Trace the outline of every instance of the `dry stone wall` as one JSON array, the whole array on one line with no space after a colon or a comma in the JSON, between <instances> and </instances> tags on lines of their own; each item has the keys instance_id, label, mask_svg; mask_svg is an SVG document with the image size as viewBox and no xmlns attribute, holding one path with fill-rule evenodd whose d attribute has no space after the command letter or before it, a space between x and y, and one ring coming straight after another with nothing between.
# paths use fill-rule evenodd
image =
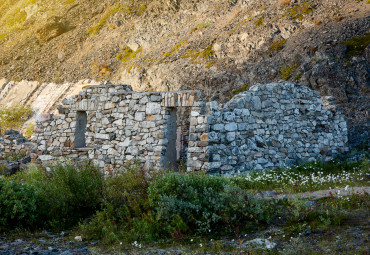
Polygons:
<instances>
[{"instance_id":1,"label":"dry stone wall","mask_svg":"<svg viewBox=\"0 0 370 255\"><path fill-rule=\"evenodd\" d=\"M331 102L332 98L321 98L319 93L306 87L287 82L262 85L255 85L249 91L241 93L235 96L225 106L220 106L214 101L193 109L191 116L188 169L199 168L215 173L231 174L240 173L253 169L258 170L282 167L309 160L329 160L336 154L347 151L347 127L344 117Z\"/></svg>"},{"instance_id":2,"label":"dry stone wall","mask_svg":"<svg viewBox=\"0 0 370 255\"><path fill-rule=\"evenodd\" d=\"M32 147L32 160L38 159L47 165L62 157L93 160L98 165L107 169L121 167L127 162L138 161L147 168L152 167L160 169L176 167L181 159L188 171L201 170L212 173L233 174L242 173L253 169L258 170L272 169L310 160L328 160L337 154L347 151L347 126L343 115L335 106L331 97L320 97L319 93L306 87L287 82L267 84L259 84L235 96L226 105L220 105L216 102L201 102L199 93L195 91L165 92L133 92L129 86L108 84L92 86L85 86L79 94L64 99L58 107L59 115L45 113L37 116L36 121L35 133L32 139L36 146ZM2 140L1 151L10 151L8 139Z\"/></svg>"},{"instance_id":3,"label":"dry stone wall","mask_svg":"<svg viewBox=\"0 0 370 255\"><path fill-rule=\"evenodd\" d=\"M178 128L177 123L182 123L177 118L182 116L177 112L177 108L192 107L198 93L193 91L181 92L132 92L129 86L105 85L102 86L88 86L78 95L64 99L63 104L58 107L60 115L56 116L45 114L38 117L34 141L38 144L39 158L44 162L53 161L60 156L68 156L74 158L94 160L100 167L120 167L126 162L135 160L149 167L161 168L174 166L176 159L176 145L178 141Z\"/></svg>"}]
</instances>

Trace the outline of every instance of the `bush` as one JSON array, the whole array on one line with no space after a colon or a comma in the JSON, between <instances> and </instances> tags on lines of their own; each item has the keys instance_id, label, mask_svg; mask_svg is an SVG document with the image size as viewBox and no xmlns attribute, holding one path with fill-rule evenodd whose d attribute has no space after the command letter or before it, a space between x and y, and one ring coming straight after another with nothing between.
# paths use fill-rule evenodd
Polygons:
<instances>
[{"instance_id":1,"label":"bush","mask_svg":"<svg viewBox=\"0 0 370 255\"><path fill-rule=\"evenodd\" d=\"M18 178L23 180L26 184L30 185L36 189L45 202L39 207L45 220L50 227L57 229L64 229L72 226L82 219L91 216L100 206L102 199L102 194L104 178L100 172L95 166L88 162L81 163L69 162L64 163L59 163L48 172L40 167L31 167L19 176Z\"/></svg>"},{"instance_id":2,"label":"bush","mask_svg":"<svg viewBox=\"0 0 370 255\"><path fill-rule=\"evenodd\" d=\"M106 179L103 194L103 205L102 210L97 213L91 221L80 225L80 228L85 238L94 239L99 239L107 244L115 242L119 240L126 240L128 243L136 240L151 240L157 238L159 235L149 202L148 195L148 189L149 185L153 180L154 172L150 173L139 168L139 165L130 165L124 170L118 172Z\"/></svg>"},{"instance_id":3,"label":"bush","mask_svg":"<svg viewBox=\"0 0 370 255\"><path fill-rule=\"evenodd\" d=\"M156 180L149 188L149 196L151 204L155 208L157 220L168 223L169 225L169 231L193 233L191 232L203 233L233 230L243 226L249 220L265 221L268 217L264 205L255 199L245 191L231 185L229 181L224 177L212 176L207 176L204 174L189 174L183 175L176 173L170 173L164 175Z\"/></svg>"},{"instance_id":4,"label":"bush","mask_svg":"<svg viewBox=\"0 0 370 255\"><path fill-rule=\"evenodd\" d=\"M6 130L7 129L18 129L32 116L33 112L30 106L20 105L13 106L8 108L0 109L0 134Z\"/></svg>"},{"instance_id":5,"label":"bush","mask_svg":"<svg viewBox=\"0 0 370 255\"><path fill-rule=\"evenodd\" d=\"M0 177L0 227L5 227L9 228L18 227L22 227L31 228L36 226L40 217L39 206L42 202L41 198L33 187L26 185L19 184L14 181L8 181Z\"/></svg>"}]
</instances>

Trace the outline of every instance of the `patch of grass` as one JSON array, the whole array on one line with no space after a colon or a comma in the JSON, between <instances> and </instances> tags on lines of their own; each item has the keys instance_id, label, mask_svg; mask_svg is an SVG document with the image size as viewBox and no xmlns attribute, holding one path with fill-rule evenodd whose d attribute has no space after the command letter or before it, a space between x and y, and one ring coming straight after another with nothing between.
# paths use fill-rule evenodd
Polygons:
<instances>
[{"instance_id":1,"label":"patch of grass","mask_svg":"<svg viewBox=\"0 0 370 255\"><path fill-rule=\"evenodd\" d=\"M0 35L0 41L5 38L7 34L5 33L1 34Z\"/></svg>"},{"instance_id":2,"label":"patch of grass","mask_svg":"<svg viewBox=\"0 0 370 255\"><path fill-rule=\"evenodd\" d=\"M208 47L201 52L200 52L199 56L203 58L207 58L215 55L215 51L213 49L213 45L209 45Z\"/></svg>"},{"instance_id":3,"label":"patch of grass","mask_svg":"<svg viewBox=\"0 0 370 255\"><path fill-rule=\"evenodd\" d=\"M91 27L88 31L88 37L94 36L95 35L99 33L99 32L106 24L111 17L121 10L122 10L123 6L121 4L117 4L117 3L114 5L106 11L102 17L98 22L98 23Z\"/></svg>"},{"instance_id":4,"label":"patch of grass","mask_svg":"<svg viewBox=\"0 0 370 255\"><path fill-rule=\"evenodd\" d=\"M283 49L285 44L287 40L286 39L282 39L280 40L274 40L270 46L269 49L269 54L271 54L279 51Z\"/></svg>"},{"instance_id":5,"label":"patch of grass","mask_svg":"<svg viewBox=\"0 0 370 255\"><path fill-rule=\"evenodd\" d=\"M312 162L300 165L292 168L288 168L275 171L267 171L263 172L259 171L253 171L244 176L233 177L232 181L242 188L248 190L254 190L258 191L265 190L275 190L279 192L290 193L296 193L320 190L331 188L343 188L347 186L367 186L369 175L369 159L366 158L361 161L355 162L341 162L337 161L325 162Z\"/></svg>"},{"instance_id":6,"label":"patch of grass","mask_svg":"<svg viewBox=\"0 0 370 255\"><path fill-rule=\"evenodd\" d=\"M309 3L301 3L303 4L293 6L289 8L288 9L283 16L283 17L287 17L291 19L292 20L302 20L304 17L306 15L314 11L313 10L313 9Z\"/></svg>"},{"instance_id":7,"label":"patch of grass","mask_svg":"<svg viewBox=\"0 0 370 255\"><path fill-rule=\"evenodd\" d=\"M124 62L128 62L136 57L138 53L142 52L143 51L143 47L142 46L140 47L135 51L134 51L128 46L127 46L123 49L123 53L116 56L116 59Z\"/></svg>"},{"instance_id":8,"label":"patch of grass","mask_svg":"<svg viewBox=\"0 0 370 255\"><path fill-rule=\"evenodd\" d=\"M23 158L28 155L24 152L20 152L16 151L15 152L7 154L8 153L4 154L4 159L6 160L13 161L17 161Z\"/></svg>"},{"instance_id":9,"label":"patch of grass","mask_svg":"<svg viewBox=\"0 0 370 255\"><path fill-rule=\"evenodd\" d=\"M229 97L231 98L236 95L242 92L247 91L249 86L247 85L249 84L245 84L239 88L232 91L232 95Z\"/></svg>"},{"instance_id":10,"label":"patch of grass","mask_svg":"<svg viewBox=\"0 0 370 255\"><path fill-rule=\"evenodd\" d=\"M215 65L216 63L216 61L212 60L208 62L207 63L205 67L207 69L208 69Z\"/></svg>"},{"instance_id":11,"label":"patch of grass","mask_svg":"<svg viewBox=\"0 0 370 255\"><path fill-rule=\"evenodd\" d=\"M290 63L290 64L282 66L278 75L283 79L286 80L288 80L292 75L298 66L298 64L296 63Z\"/></svg>"},{"instance_id":12,"label":"patch of grass","mask_svg":"<svg viewBox=\"0 0 370 255\"><path fill-rule=\"evenodd\" d=\"M140 5L137 11L137 15L140 16L146 11L147 7L147 5L145 4L141 4L143 5Z\"/></svg>"},{"instance_id":13,"label":"patch of grass","mask_svg":"<svg viewBox=\"0 0 370 255\"><path fill-rule=\"evenodd\" d=\"M191 50L189 49L186 55L181 56L181 58L191 58L192 61L196 60L196 59L199 55L201 53L196 50L195 49Z\"/></svg>"},{"instance_id":14,"label":"patch of grass","mask_svg":"<svg viewBox=\"0 0 370 255\"><path fill-rule=\"evenodd\" d=\"M6 24L6 28L10 31L20 27L26 19L27 17L27 15L25 11L18 11L20 12L16 12L12 17L7 20Z\"/></svg>"},{"instance_id":15,"label":"patch of grass","mask_svg":"<svg viewBox=\"0 0 370 255\"><path fill-rule=\"evenodd\" d=\"M370 43L370 33L366 33L365 35L356 37L353 37L345 41L340 42L346 46L347 46L346 58L350 58L354 56L362 54L362 53L365 49Z\"/></svg>"},{"instance_id":16,"label":"patch of grass","mask_svg":"<svg viewBox=\"0 0 370 255\"><path fill-rule=\"evenodd\" d=\"M209 20L208 20L204 23L198 24L198 25L190 30L190 33L193 33L197 31L198 30L200 30L208 28L209 26L213 24L213 22Z\"/></svg>"},{"instance_id":17,"label":"patch of grass","mask_svg":"<svg viewBox=\"0 0 370 255\"><path fill-rule=\"evenodd\" d=\"M131 73L132 68L136 65L135 64L131 64L133 65L130 65L127 71L129 73Z\"/></svg>"},{"instance_id":18,"label":"patch of grass","mask_svg":"<svg viewBox=\"0 0 370 255\"><path fill-rule=\"evenodd\" d=\"M72 4L76 1L74 0L66 0L64 3L64 5Z\"/></svg>"},{"instance_id":19,"label":"patch of grass","mask_svg":"<svg viewBox=\"0 0 370 255\"><path fill-rule=\"evenodd\" d=\"M29 123L26 129L24 136L27 138L31 138L32 134L33 135L35 127L35 124L33 123Z\"/></svg>"},{"instance_id":20,"label":"patch of grass","mask_svg":"<svg viewBox=\"0 0 370 255\"><path fill-rule=\"evenodd\" d=\"M263 19L262 18L258 18L255 23L255 28L256 28L263 25Z\"/></svg>"},{"instance_id":21,"label":"patch of grass","mask_svg":"<svg viewBox=\"0 0 370 255\"><path fill-rule=\"evenodd\" d=\"M0 109L0 134L6 130L9 129L18 129L32 116L33 112L33 111L30 106L29 106L18 104L18 105L7 108Z\"/></svg>"},{"instance_id":22,"label":"patch of grass","mask_svg":"<svg viewBox=\"0 0 370 255\"><path fill-rule=\"evenodd\" d=\"M173 47L172 48L169 52L165 52L164 54L165 56L169 56L173 54L179 50L182 46L183 44L187 42L188 41L182 41L178 43Z\"/></svg>"}]
</instances>

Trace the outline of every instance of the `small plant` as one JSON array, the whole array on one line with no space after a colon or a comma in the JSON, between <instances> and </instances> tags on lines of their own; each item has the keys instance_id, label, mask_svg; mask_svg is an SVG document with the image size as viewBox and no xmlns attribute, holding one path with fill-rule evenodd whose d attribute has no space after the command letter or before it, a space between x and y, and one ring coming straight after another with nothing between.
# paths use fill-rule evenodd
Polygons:
<instances>
[{"instance_id":1,"label":"small plant","mask_svg":"<svg viewBox=\"0 0 370 255\"><path fill-rule=\"evenodd\" d=\"M8 108L0 109L0 134L6 130L7 129L18 129L32 116L33 112L30 106L28 106L19 104L15 106L13 106Z\"/></svg>"},{"instance_id":2,"label":"small plant","mask_svg":"<svg viewBox=\"0 0 370 255\"><path fill-rule=\"evenodd\" d=\"M147 5L145 4L141 4L143 5L140 5L137 11L137 15L140 16L146 11L147 7Z\"/></svg>"},{"instance_id":3,"label":"small plant","mask_svg":"<svg viewBox=\"0 0 370 255\"><path fill-rule=\"evenodd\" d=\"M296 69L298 65L297 63L293 63L286 65L282 66L282 68L280 70L279 75L282 79L287 80L290 78Z\"/></svg>"},{"instance_id":4,"label":"small plant","mask_svg":"<svg viewBox=\"0 0 370 255\"><path fill-rule=\"evenodd\" d=\"M0 41L5 38L7 34L6 33L2 33L1 35L0 33Z\"/></svg>"},{"instance_id":5,"label":"small plant","mask_svg":"<svg viewBox=\"0 0 370 255\"><path fill-rule=\"evenodd\" d=\"M33 135L35 127L35 124L33 123L29 123L27 126L26 130L24 135L25 135L26 138L31 138L32 134Z\"/></svg>"},{"instance_id":6,"label":"small plant","mask_svg":"<svg viewBox=\"0 0 370 255\"><path fill-rule=\"evenodd\" d=\"M208 69L215 65L216 63L216 61L212 60L210 61L206 64L205 68Z\"/></svg>"},{"instance_id":7,"label":"small plant","mask_svg":"<svg viewBox=\"0 0 370 255\"><path fill-rule=\"evenodd\" d=\"M236 95L242 92L247 91L249 86L247 85L249 84L244 84L243 86L239 88L232 91L232 95L229 97L231 98Z\"/></svg>"},{"instance_id":8,"label":"small plant","mask_svg":"<svg viewBox=\"0 0 370 255\"><path fill-rule=\"evenodd\" d=\"M123 49L123 53L116 56L116 59L124 62L128 62L136 57L138 53L142 52L143 51L143 47L139 47L136 51L132 50L129 46L127 46Z\"/></svg>"},{"instance_id":9,"label":"small plant","mask_svg":"<svg viewBox=\"0 0 370 255\"><path fill-rule=\"evenodd\" d=\"M180 57L183 58L191 58L191 61L195 61L198 57L200 53L199 51L198 53L198 51L194 49L195 50L188 50L187 54Z\"/></svg>"},{"instance_id":10,"label":"small plant","mask_svg":"<svg viewBox=\"0 0 370 255\"><path fill-rule=\"evenodd\" d=\"M255 28L256 28L263 25L263 20L264 19L260 18L256 20L255 24Z\"/></svg>"},{"instance_id":11,"label":"small plant","mask_svg":"<svg viewBox=\"0 0 370 255\"><path fill-rule=\"evenodd\" d=\"M206 29L207 28L211 25L212 25L213 22L209 20L208 19L205 23L199 24L195 27L192 29L191 29L190 33L193 33L197 31L198 30Z\"/></svg>"},{"instance_id":12,"label":"small plant","mask_svg":"<svg viewBox=\"0 0 370 255\"><path fill-rule=\"evenodd\" d=\"M279 40L274 40L270 46L269 49L269 54L271 54L275 52L277 52L283 49L285 44L287 40L286 39L283 39Z\"/></svg>"},{"instance_id":13,"label":"small plant","mask_svg":"<svg viewBox=\"0 0 370 255\"><path fill-rule=\"evenodd\" d=\"M109 19L123 8L123 6L119 4L116 4L111 7L111 8L107 10L103 16L98 22L97 24L92 27L88 30L88 37L94 36L94 35L98 34L102 27L103 28L105 26Z\"/></svg>"},{"instance_id":14,"label":"small plant","mask_svg":"<svg viewBox=\"0 0 370 255\"><path fill-rule=\"evenodd\" d=\"M283 16L285 17L289 17L292 20L302 20L304 17L306 15L314 11L313 10L313 9L309 3L303 3L303 4L290 7Z\"/></svg>"},{"instance_id":15,"label":"small plant","mask_svg":"<svg viewBox=\"0 0 370 255\"><path fill-rule=\"evenodd\" d=\"M15 152L7 154L8 153L4 154L4 159L12 161L16 161L21 159L25 157L26 156L28 155L24 152L20 152L16 151Z\"/></svg>"},{"instance_id":16,"label":"small plant","mask_svg":"<svg viewBox=\"0 0 370 255\"><path fill-rule=\"evenodd\" d=\"M182 41L178 43L169 51L171 52L165 52L164 55L167 56L171 55L178 51L186 41Z\"/></svg>"},{"instance_id":17,"label":"small plant","mask_svg":"<svg viewBox=\"0 0 370 255\"><path fill-rule=\"evenodd\" d=\"M215 55L215 51L213 49L213 45L209 45L208 47L201 52L200 52L199 56L203 58L207 58Z\"/></svg>"},{"instance_id":18,"label":"small plant","mask_svg":"<svg viewBox=\"0 0 370 255\"><path fill-rule=\"evenodd\" d=\"M340 42L346 46L347 46L346 58L350 58L354 56L362 54L362 53L365 49L370 43L370 33L366 33L364 36L353 37L348 40Z\"/></svg>"}]
</instances>

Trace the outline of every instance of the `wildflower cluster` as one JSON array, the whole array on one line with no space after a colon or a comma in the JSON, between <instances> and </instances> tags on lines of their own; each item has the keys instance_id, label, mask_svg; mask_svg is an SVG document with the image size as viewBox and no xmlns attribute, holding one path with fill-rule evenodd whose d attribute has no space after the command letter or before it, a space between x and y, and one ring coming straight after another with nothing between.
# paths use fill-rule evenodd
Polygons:
<instances>
[{"instance_id":1,"label":"wildflower cluster","mask_svg":"<svg viewBox=\"0 0 370 255\"><path fill-rule=\"evenodd\" d=\"M303 192L324 189L331 187L340 188L346 187L348 185L352 186L357 185L368 185L369 181L368 180L370 176L369 169L364 168L357 165L350 168L341 169L333 171L327 169L321 164L313 164L301 166L298 168L288 168L277 171L267 171L263 172L257 171L252 171L245 175L232 177L232 181L243 188L251 190L264 190L279 189L276 191L287 192Z\"/></svg>"}]
</instances>

